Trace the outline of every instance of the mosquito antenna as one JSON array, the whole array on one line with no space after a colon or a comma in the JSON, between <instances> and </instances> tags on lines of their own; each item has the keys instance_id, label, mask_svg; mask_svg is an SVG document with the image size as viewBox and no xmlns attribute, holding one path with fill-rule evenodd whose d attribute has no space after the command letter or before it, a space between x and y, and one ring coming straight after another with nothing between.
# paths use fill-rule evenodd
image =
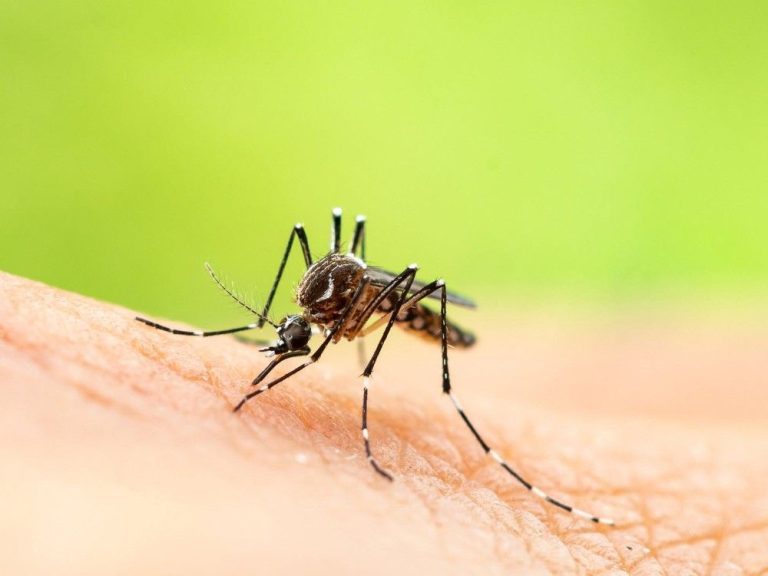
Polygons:
<instances>
[{"instance_id":1,"label":"mosquito antenna","mask_svg":"<svg viewBox=\"0 0 768 576\"><path fill-rule=\"evenodd\" d=\"M254 309L237 296L233 291L226 287L222 281L217 276L209 263L205 262L205 267L207 271L216 284L230 297L241 306L259 318L268 323L275 328L278 328L278 325Z\"/></svg>"}]
</instances>

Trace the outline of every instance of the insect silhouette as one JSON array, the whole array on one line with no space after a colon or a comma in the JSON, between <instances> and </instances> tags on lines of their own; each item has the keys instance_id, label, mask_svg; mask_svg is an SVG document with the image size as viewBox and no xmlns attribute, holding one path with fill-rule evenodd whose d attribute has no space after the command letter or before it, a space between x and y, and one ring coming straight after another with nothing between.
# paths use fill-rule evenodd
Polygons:
<instances>
[{"instance_id":1,"label":"insect silhouette","mask_svg":"<svg viewBox=\"0 0 768 576\"><path fill-rule=\"evenodd\" d=\"M468 348L475 343L475 336L447 319L447 303L470 308L476 307L473 301L447 290L445 280L439 279L426 283L415 280L418 266L411 264L397 274L367 264L365 252L366 218L357 216L353 237L347 253L341 251L341 209L333 209L330 253L314 262L303 225L297 224L293 227L275 279L263 309L259 312L246 303L224 285L207 264L206 268L216 283L232 298L257 318L256 322L243 326L215 331L191 331L174 329L140 317L135 319L154 328L180 335L206 337L263 328L268 323L277 331L277 341L260 350L273 358L251 383L255 389L246 394L234 408L237 413L245 403L291 377L319 360L330 343L360 339L385 325L375 349L363 371L362 425L361 430L366 456L376 473L389 480L393 479L390 473L380 466L371 451L367 417L370 378L391 329L394 325L440 343L442 362L442 391L450 398L463 421L484 451L516 480L535 495L553 505L591 522L613 525L613 520L596 516L553 498L532 484L509 465L483 438L472 423L452 390L448 359L448 347ZM301 249L306 269L296 291L296 302L303 312L286 316L278 324L269 319L269 312L296 238ZM298 357L308 357L305 361L282 375L267 381L267 377L281 362ZM313 353L309 345L315 325L322 331L323 340ZM424 305L425 298L439 300L439 313Z\"/></svg>"}]
</instances>

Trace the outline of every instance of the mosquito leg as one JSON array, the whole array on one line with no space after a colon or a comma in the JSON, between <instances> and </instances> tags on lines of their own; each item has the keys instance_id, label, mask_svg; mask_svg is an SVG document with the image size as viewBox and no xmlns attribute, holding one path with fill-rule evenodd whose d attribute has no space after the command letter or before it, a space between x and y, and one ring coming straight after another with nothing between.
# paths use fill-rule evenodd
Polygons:
<instances>
[{"instance_id":1,"label":"mosquito leg","mask_svg":"<svg viewBox=\"0 0 768 576\"><path fill-rule=\"evenodd\" d=\"M341 208L334 208L332 211L332 225L330 249L334 253L338 253L340 249L341 239L341 222L342 212Z\"/></svg>"},{"instance_id":2,"label":"mosquito leg","mask_svg":"<svg viewBox=\"0 0 768 576\"><path fill-rule=\"evenodd\" d=\"M350 248L349 253L353 255L357 255L358 247L360 251L360 258L364 263L366 259L365 240L365 231L366 217L363 215L357 215L356 220L352 243ZM364 370L366 354L364 338L359 338L357 346L358 360L361 370Z\"/></svg>"},{"instance_id":3,"label":"mosquito leg","mask_svg":"<svg viewBox=\"0 0 768 576\"><path fill-rule=\"evenodd\" d=\"M403 281L409 276L411 276L408 286L410 287L418 267L416 264L411 264L408 268L393 278L388 284L384 286L376 297L366 305L359 317L360 326L364 326L370 317L379 307L384 300L388 298L393 291L399 288Z\"/></svg>"},{"instance_id":4,"label":"mosquito leg","mask_svg":"<svg viewBox=\"0 0 768 576\"><path fill-rule=\"evenodd\" d=\"M214 331L199 331L181 330L162 325L141 317L135 317L136 320L156 329L179 335L203 337L206 337L233 333L260 328L259 323L254 323L239 327Z\"/></svg>"},{"instance_id":5,"label":"mosquito leg","mask_svg":"<svg viewBox=\"0 0 768 576\"><path fill-rule=\"evenodd\" d=\"M408 305L417 298L421 299L438 290L441 295L441 315L442 384L443 392L449 396L460 416L486 454L494 460L518 482L538 497L553 505L584 519L597 523L608 525L614 525L614 520L607 518L599 517L553 498L537 487L532 484L505 461L498 452L491 448L479 433L468 417L458 399L452 391L448 363L448 336L446 306L447 298L447 291L444 280L440 279L428 284L408 300Z\"/></svg>"},{"instance_id":6,"label":"mosquito leg","mask_svg":"<svg viewBox=\"0 0 768 576\"><path fill-rule=\"evenodd\" d=\"M402 291L396 302L389 320L373 354L363 372L363 392L361 434L363 438L366 456L374 470L383 477L391 481L393 480L391 474L382 468L373 456L371 451L367 418L368 399L370 378L376 362L397 315L401 305L405 299L416 274L417 265L410 265L406 270L391 281L384 289L387 293L400 288L403 283Z\"/></svg>"},{"instance_id":7,"label":"mosquito leg","mask_svg":"<svg viewBox=\"0 0 768 576\"><path fill-rule=\"evenodd\" d=\"M352 244L350 248L350 254L355 255L357 254L358 246L360 249L360 257L363 262L366 262L365 237L365 228L366 218L362 215L358 215L356 218L356 222Z\"/></svg>"},{"instance_id":8,"label":"mosquito leg","mask_svg":"<svg viewBox=\"0 0 768 576\"><path fill-rule=\"evenodd\" d=\"M259 324L260 328L265 322L272 304L277 288L282 276L294 241L294 237L298 237L307 269L313 263L311 255L307 236L302 224L297 223L292 230L283 256L275 279L264 307L260 315Z\"/></svg>"},{"instance_id":9,"label":"mosquito leg","mask_svg":"<svg viewBox=\"0 0 768 576\"><path fill-rule=\"evenodd\" d=\"M306 347L299 350L291 351L280 355L273 359L251 383L252 386L258 385L278 364L287 359L300 356L306 356L310 354L310 347Z\"/></svg>"},{"instance_id":10,"label":"mosquito leg","mask_svg":"<svg viewBox=\"0 0 768 576\"><path fill-rule=\"evenodd\" d=\"M372 454L370 446L369 434L367 420L368 393L369 387L369 378L365 376L363 383L362 419L361 430L367 459L375 471L380 475L390 481L394 481L392 475L380 466Z\"/></svg>"},{"instance_id":11,"label":"mosquito leg","mask_svg":"<svg viewBox=\"0 0 768 576\"><path fill-rule=\"evenodd\" d=\"M263 384L257 389L243 396L239 403L234 407L233 411L236 412L240 410L244 404L254 397L268 390L302 370L318 361L327 347L333 340L337 332L345 325L351 311L353 310L369 281L367 277L364 277L343 312L340 320L328 333L325 339L308 360L281 376L265 384ZM264 370L271 370L270 365Z\"/></svg>"},{"instance_id":12,"label":"mosquito leg","mask_svg":"<svg viewBox=\"0 0 768 576\"><path fill-rule=\"evenodd\" d=\"M357 349L358 361L361 372L365 369L366 363L366 350L365 341L363 337L357 337Z\"/></svg>"}]
</instances>

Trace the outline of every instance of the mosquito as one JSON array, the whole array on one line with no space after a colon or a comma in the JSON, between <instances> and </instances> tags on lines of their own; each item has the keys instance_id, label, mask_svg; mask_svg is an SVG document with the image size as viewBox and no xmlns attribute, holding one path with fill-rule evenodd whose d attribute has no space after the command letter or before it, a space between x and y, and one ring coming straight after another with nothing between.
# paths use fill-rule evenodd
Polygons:
<instances>
[{"instance_id":1,"label":"mosquito","mask_svg":"<svg viewBox=\"0 0 768 576\"><path fill-rule=\"evenodd\" d=\"M171 328L140 317L135 319L156 329L180 335L206 337L260 329L269 324L276 330L277 340L260 350L273 359L252 381L253 390L245 394L232 411L237 412L249 401L317 362L331 343L361 339L385 325L383 331L362 373L363 385L361 433L367 460L378 475L391 481L393 476L378 463L371 450L367 416L370 379L382 349L394 325L441 344L442 390L451 400L459 415L485 453L528 490L541 499L580 518L596 523L614 525L614 520L597 516L553 498L531 483L513 468L486 442L467 415L452 389L448 358L448 347L467 348L475 343L475 336L447 318L447 303L475 309L474 301L447 290L445 280L439 279L426 283L416 280L418 266L413 263L397 274L367 264L365 250L366 218L357 215L352 240L347 252L342 252L341 237L342 210L337 208L332 211L330 252L318 260L313 260L306 232L301 223L293 227L273 284L263 309L259 312L241 299L220 280L207 263L206 269L219 287L258 319L248 325L216 331L193 331ZM300 246L306 270L296 290L295 299L302 312L284 317L278 324L270 319L269 312L296 239ZM308 357L305 361L280 376L268 380L268 376L282 362L297 357ZM313 353L309 345L314 326L318 328L324 339ZM426 299L440 300L439 313L423 304Z\"/></svg>"}]
</instances>

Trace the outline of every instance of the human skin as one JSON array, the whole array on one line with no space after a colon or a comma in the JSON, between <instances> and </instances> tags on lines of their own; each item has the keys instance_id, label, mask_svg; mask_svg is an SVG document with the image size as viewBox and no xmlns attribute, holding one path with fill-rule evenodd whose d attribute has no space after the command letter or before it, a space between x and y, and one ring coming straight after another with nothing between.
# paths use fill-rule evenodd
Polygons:
<instances>
[{"instance_id":1,"label":"human skin","mask_svg":"<svg viewBox=\"0 0 768 576\"><path fill-rule=\"evenodd\" d=\"M226 336L205 339L176 336L136 323L133 312L0 272L0 573L5 574L686 574L768 574L768 427L765 416L768 399L768 329L753 321L732 321L724 314L695 319L682 330L680 317L642 315L634 320L562 323L550 316L478 315L478 346L450 354L455 391L484 436L514 466L549 493L588 511L616 519L616 527L595 525L558 510L526 491L484 454L440 390L439 348L394 331L372 379L369 420L373 453L396 480L390 483L373 472L364 458L360 429L361 382L353 345L330 346L320 362L248 403L238 415L231 411L267 360L253 347Z\"/></svg>"}]
</instances>

